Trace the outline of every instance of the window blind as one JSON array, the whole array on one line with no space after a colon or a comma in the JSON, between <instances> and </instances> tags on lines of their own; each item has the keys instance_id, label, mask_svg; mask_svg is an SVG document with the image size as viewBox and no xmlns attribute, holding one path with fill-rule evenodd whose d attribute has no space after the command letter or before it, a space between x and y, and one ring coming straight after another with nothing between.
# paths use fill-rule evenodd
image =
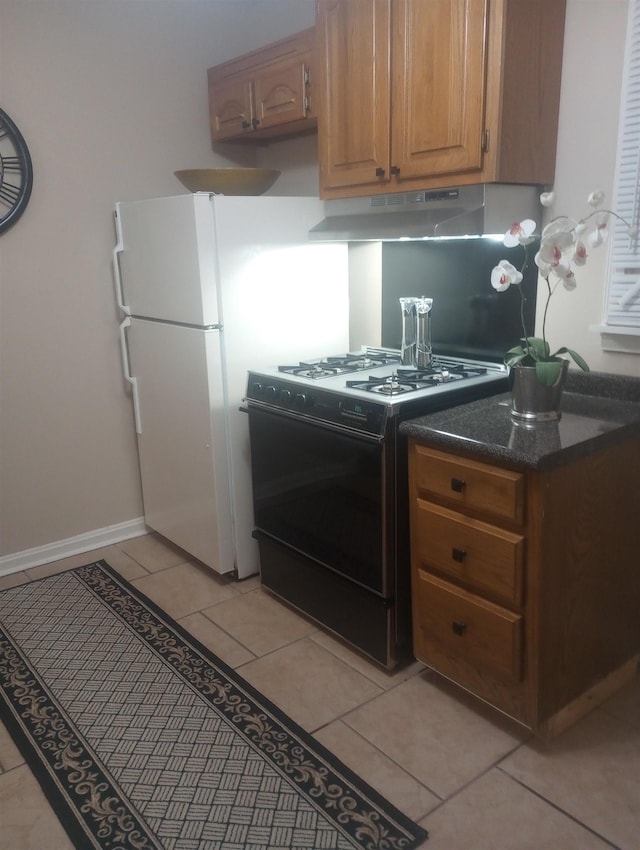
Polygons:
<instances>
[{"instance_id":1,"label":"window blind","mask_svg":"<svg viewBox=\"0 0 640 850\"><path fill-rule=\"evenodd\" d=\"M625 54L616 168L613 197L613 208L631 224L640 225L640 0L630 0L629 6ZM627 225L612 217L610 224L611 241L610 246L608 284L605 300L604 325L599 329L604 333L624 333L635 336L640 333L640 240L629 236Z\"/></svg>"}]
</instances>

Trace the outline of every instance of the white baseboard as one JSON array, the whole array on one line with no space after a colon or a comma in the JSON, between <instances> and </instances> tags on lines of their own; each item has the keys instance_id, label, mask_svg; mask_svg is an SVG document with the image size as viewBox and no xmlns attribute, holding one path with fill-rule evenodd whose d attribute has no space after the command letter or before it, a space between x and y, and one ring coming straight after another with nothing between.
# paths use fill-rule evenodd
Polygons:
<instances>
[{"instance_id":1,"label":"white baseboard","mask_svg":"<svg viewBox=\"0 0 640 850\"><path fill-rule=\"evenodd\" d=\"M24 570L50 562L113 544L148 533L149 529L145 525L143 516L135 519L48 544L9 555L0 557L0 576Z\"/></svg>"}]
</instances>

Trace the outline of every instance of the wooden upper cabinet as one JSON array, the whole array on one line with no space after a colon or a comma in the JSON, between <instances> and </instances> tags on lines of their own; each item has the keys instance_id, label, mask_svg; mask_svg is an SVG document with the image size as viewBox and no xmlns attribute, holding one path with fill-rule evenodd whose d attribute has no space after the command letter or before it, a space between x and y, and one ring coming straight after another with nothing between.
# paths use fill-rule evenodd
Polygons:
<instances>
[{"instance_id":1,"label":"wooden upper cabinet","mask_svg":"<svg viewBox=\"0 0 640 850\"><path fill-rule=\"evenodd\" d=\"M210 84L209 99L212 141L231 139L240 136L253 129L252 87L250 79L236 79L232 78L213 85Z\"/></svg>"},{"instance_id":2,"label":"wooden upper cabinet","mask_svg":"<svg viewBox=\"0 0 640 850\"><path fill-rule=\"evenodd\" d=\"M484 118L487 0L413 0L393 3L392 38L392 54L394 61L391 96L391 113L392 163L401 179L480 170L483 164L482 141Z\"/></svg>"},{"instance_id":3,"label":"wooden upper cabinet","mask_svg":"<svg viewBox=\"0 0 640 850\"><path fill-rule=\"evenodd\" d=\"M319 135L320 185L327 187L345 187L376 182L378 174L388 179L390 163L390 40L390 0L319 0L317 21L318 57L318 74L322 80L319 90L318 114L323 117Z\"/></svg>"},{"instance_id":4,"label":"wooden upper cabinet","mask_svg":"<svg viewBox=\"0 0 640 850\"><path fill-rule=\"evenodd\" d=\"M310 99L306 92L308 78L310 73L308 64L297 58L276 63L255 77L254 84L254 111L258 128L264 129L304 120L307 116Z\"/></svg>"},{"instance_id":5,"label":"wooden upper cabinet","mask_svg":"<svg viewBox=\"0 0 640 850\"><path fill-rule=\"evenodd\" d=\"M493 182L544 184L553 182L566 0L363 0L318 0L316 25L318 42L318 119L321 197L333 198Z\"/></svg>"},{"instance_id":6,"label":"wooden upper cabinet","mask_svg":"<svg viewBox=\"0 0 640 850\"><path fill-rule=\"evenodd\" d=\"M316 113L313 107L311 84L313 73L315 29L311 28L295 35L223 64L208 69L209 103L212 141L262 141L316 130Z\"/></svg>"}]
</instances>

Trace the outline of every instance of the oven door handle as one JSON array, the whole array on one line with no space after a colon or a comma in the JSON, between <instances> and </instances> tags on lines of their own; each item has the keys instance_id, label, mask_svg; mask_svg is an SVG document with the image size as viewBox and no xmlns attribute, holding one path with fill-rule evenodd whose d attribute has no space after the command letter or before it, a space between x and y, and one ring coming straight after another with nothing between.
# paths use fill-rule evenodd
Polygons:
<instances>
[{"instance_id":1,"label":"oven door handle","mask_svg":"<svg viewBox=\"0 0 640 850\"><path fill-rule=\"evenodd\" d=\"M372 434L338 423L330 423L296 412L290 412L285 409L275 408L268 404L253 400L247 406L246 411L250 416L252 412L266 413L275 417L281 417L314 427L339 433L349 437L380 445L384 442L384 435Z\"/></svg>"}]
</instances>

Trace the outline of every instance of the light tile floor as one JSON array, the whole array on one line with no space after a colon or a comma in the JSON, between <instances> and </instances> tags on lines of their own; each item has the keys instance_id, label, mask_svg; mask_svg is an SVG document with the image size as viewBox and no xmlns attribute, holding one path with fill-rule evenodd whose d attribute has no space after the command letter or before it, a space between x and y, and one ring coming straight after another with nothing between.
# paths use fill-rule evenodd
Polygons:
<instances>
[{"instance_id":1,"label":"light tile floor","mask_svg":"<svg viewBox=\"0 0 640 850\"><path fill-rule=\"evenodd\" d=\"M355 772L431 833L424 850L640 850L640 678L550 744L542 744L517 725L469 697L417 662L393 674L387 674L267 594L256 576L240 583L214 575L156 536L150 535L1 578L0 589L103 558L337 755ZM72 850L72 846L4 727L0 726L0 850Z\"/></svg>"}]
</instances>

